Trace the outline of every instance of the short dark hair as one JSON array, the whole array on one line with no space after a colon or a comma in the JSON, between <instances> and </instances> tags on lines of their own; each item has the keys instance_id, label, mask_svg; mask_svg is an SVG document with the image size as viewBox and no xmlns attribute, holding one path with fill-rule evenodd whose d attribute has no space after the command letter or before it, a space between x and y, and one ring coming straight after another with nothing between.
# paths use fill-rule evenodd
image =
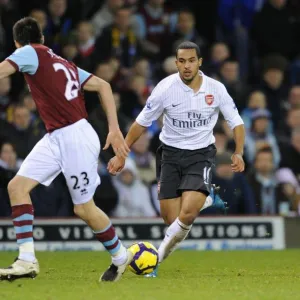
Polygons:
<instances>
[{"instance_id":1,"label":"short dark hair","mask_svg":"<svg viewBox=\"0 0 300 300\"><path fill-rule=\"evenodd\" d=\"M13 27L13 34L14 40L18 42L21 46L27 45L31 43L41 44L43 35L39 24L34 18L30 17L25 17L16 22L14 26Z\"/></svg>"},{"instance_id":2,"label":"short dark hair","mask_svg":"<svg viewBox=\"0 0 300 300\"><path fill-rule=\"evenodd\" d=\"M180 43L177 48L176 51L176 59L178 55L178 51L182 49L195 49L196 51L197 57L199 58L201 57L200 50L200 49L198 45L194 43L189 41L185 41L185 42Z\"/></svg>"}]
</instances>

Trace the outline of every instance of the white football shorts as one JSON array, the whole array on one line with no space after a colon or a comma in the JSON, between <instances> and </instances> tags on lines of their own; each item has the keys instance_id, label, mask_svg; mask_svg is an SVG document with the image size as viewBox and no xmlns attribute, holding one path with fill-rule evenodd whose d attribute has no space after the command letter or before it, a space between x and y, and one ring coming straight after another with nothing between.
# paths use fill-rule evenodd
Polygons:
<instances>
[{"instance_id":1,"label":"white football shorts","mask_svg":"<svg viewBox=\"0 0 300 300\"><path fill-rule=\"evenodd\" d=\"M98 159L100 152L100 142L97 134L88 121L84 119L82 119L73 124L56 130L51 133L47 133L35 146L23 162L19 171L18 175L33 179L46 186L50 185L53 180L62 172L64 175L74 204L82 204L87 202L92 199L96 189L100 182L100 178L97 171L98 163Z\"/></svg>"}]
</instances>

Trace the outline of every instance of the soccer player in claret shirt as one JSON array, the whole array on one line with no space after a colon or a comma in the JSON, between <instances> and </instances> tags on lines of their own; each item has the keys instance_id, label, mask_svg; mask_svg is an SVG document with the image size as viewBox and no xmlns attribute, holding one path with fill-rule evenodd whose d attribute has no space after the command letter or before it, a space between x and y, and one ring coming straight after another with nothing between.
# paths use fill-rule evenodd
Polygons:
<instances>
[{"instance_id":1,"label":"soccer player in claret shirt","mask_svg":"<svg viewBox=\"0 0 300 300\"><path fill-rule=\"evenodd\" d=\"M0 79L19 71L23 73L30 89L40 115L46 126L48 132L36 145L24 161L18 173L8 184L8 188L12 209L12 215L19 251L18 257L10 267L0 269L0 279L15 279L28 276L35 277L39 272L39 265L34 252L33 231L33 223L34 213L29 192L40 183L48 186L61 171L64 175L74 206L74 212L91 227L97 238L111 254L112 263L105 273L100 277L100 281L115 281L119 279L132 259L132 254L124 247L116 234L115 230L106 214L94 205L93 196L96 188L100 183L97 167L100 150L100 144L97 134L86 119L87 115L82 90L98 92L107 115L109 126L109 131L104 149L111 145L116 155L123 159L128 155L129 149L119 128L114 101L110 85L101 79L90 74L52 52L52 50L43 45L44 38L41 30L36 20L28 16L18 21L13 28L13 34L17 50L0 64Z\"/></svg>"}]
</instances>

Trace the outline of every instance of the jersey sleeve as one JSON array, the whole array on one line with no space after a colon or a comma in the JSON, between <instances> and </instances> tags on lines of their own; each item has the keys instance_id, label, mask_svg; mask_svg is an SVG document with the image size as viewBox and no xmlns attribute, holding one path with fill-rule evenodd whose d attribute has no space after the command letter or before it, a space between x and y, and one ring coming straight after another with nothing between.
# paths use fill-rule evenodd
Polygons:
<instances>
[{"instance_id":1,"label":"jersey sleeve","mask_svg":"<svg viewBox=\"0 0 300 300\"><path fill-rule=\"evenodd\" d=\"M163 92L162 90L158 85L152 92L150 96L147 100L146 104L141 112L136 119L136 122L142 126L147 127L151 126L152 122L156 120L160 117L163 112L164 109L163 104Z\"/></svg>"},{"instance_id":2,"label":"jersey sleeve","mask_svg":"<svg viewBox=\"0 0 300 300\"><path fill-rule=\"evenodd\" d=\"M93 76L92 74L82 69L77 67L78 71L79 79L81 88L82 87L83 87L88 80Z\"/></svg>"},{"instance_id":3,"label":"jersey sleeve","mask_svg":"<svg viewBox=\"0 0 300 300\"><path fill-rule=\"evenodd\" d=\"M21 72L23 73L27 73L31 75L35 74L38 68L39 64L38 56L35 50L32 46L28 45L25 46L18 49L6 59L9 62L14 66L16 70Z\"/></svg>"},{"instance_id":4,"label":"jersey sleeve","mask_svg":"<svg viewBox=\"0 0 300 300\"><path fill-rule=\"evenodd\" d=\"M243 120L242 119L239 114L238 110L232 98L231 97L228 93L224 85L222 85L221 92L221 94L220 109L228 125L233 130L236 126L244 124Z\"/></svg>"}]
</instances>

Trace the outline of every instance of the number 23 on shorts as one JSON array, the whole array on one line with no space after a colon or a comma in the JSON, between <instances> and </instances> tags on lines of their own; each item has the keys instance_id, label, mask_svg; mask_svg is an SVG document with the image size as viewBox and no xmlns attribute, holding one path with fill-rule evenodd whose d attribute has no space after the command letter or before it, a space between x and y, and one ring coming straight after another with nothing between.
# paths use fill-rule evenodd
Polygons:
<instances>
[{"instance_id":1,"label":"number 23 on shorts","mask_svg":"<svg viewBox=\"0 0 300 300\"><path fill-rule=\"evenodd\" d=\"M70 178L75 181L74 182L73 188L74 190L79 189L82 187L81 184L85 187L86 186L89 184L89 180L88 175L86 172L81 172L80 176L79 177L75 175L72 175Z\"/></svg>"}]
</instances>

